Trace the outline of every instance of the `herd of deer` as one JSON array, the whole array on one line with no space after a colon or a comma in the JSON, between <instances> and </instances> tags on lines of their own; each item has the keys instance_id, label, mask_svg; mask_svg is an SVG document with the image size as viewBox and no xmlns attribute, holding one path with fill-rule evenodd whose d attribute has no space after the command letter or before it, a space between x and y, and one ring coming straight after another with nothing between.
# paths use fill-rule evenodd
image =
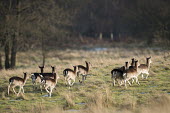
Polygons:
<instances>
[{"instance_id":1,"label":"herd of deer","mask_svg":"<svg viewBox=\"0 0 170 113\"><path fill-rule=\"evenodd\" d=\"M136 84L137 82L139 86L140 84L138 80L138 76L141 75L142 75L142 80L144 77L143 75L146 74L146 79L148 78L149 74L150 64L152 63L151 58L152 57L148 57L147 59L146 57L146 64L139 64L137 59L136 61L133 57L132 60L130 67L128 63L129 62L125 62L125 66L119 67L121 68L113 69L111 72L111 77L113 81L113 86L115 86L116 81L119 85L120 87L124 82L124 84L127 89L126 82L128 82L130 86L131 84L129 80L132 80L132 84L136 78Z\"/></svg>"},{"instance_id":2,"label":"herd of deer","mask_svg":"<svg viewBox=\"0 0 170 113\"><path fill-rule=\"evenodd\" d=\"M113 86L115 86L116 81L119 85L120 87L123 83L127 89L126 82L128 82L130 86L131 84L129 80L132 80L132 84L133 83L135 79L137 84L138 83L139 85L138 76L138 75L142 74L142 79L144 74L148 75L146 76L146 80L149 74L149 70L151 61L151 57L147 58L146 59L146 64L138 64L138 60L132 59L131 66L127 66L129 65L128 62L125 62L125 66L123 66L119 68L113 69L111 72L111 77L113 81ZM39 84L42 92L42 87L44 87L47 92L49 97L51 97L51 94L56 85L59 78L60 78L58 74L55 71L55 67L51 66L52 70L52 73L45 73L43 72L44 66L39 66L41 73L31 73L31 77L33 85L35 85ZM86 80L87 75L89 71L91 64L90 62L85 61L86 65L86 66L79 65L73 66L74 68L74 70L68 68L63 71L63 75L65 80L66 86L67 84L70 88L75 82L77 76L79 78L80 75L82 75L82 81L79 80L80 83L84 82L84 80ZM24 94L24 89L23 87L25 84L28 78L27 73L24 73L24 78L16 77L12 77L9 79L8 92L8 96L9 94L10 87L12 87L14 93L18 95L17 96L21 93L21 89L22 90ZM14 88L17 86L19 86L20 87L18 92L17 94Z\"/></svg>"}]
</instances>

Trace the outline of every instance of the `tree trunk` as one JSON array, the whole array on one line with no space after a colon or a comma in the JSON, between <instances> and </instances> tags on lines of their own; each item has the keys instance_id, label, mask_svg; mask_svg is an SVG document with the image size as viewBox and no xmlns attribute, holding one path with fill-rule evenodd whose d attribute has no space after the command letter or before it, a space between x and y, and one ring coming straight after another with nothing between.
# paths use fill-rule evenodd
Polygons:
<instances>
[{"instance_id":1,"label":"tree trunk","mask_svg":"<svg viewBox=\"0 0 170 113\"><path fill-rule=\"evenodd\" d=\"M42 36L42 44L41 42L42 46L42 55L43 59L42 66L46 65L45 64L45 57L46 59L45 54L44 42L44 38Z\"/></svg>"},{"instance_id":2,"label":"tree trunk","mask_svg":"<svg viewBox=\"0 0 170 113\"><path fill-rule=\"evenodd\" d=\"M14 68L16 64L16 60L17 46L17 40L15 35L13 35L12 40L11 54L11 68Z\"/></svg>"},{"instance_id":3,"label":"tree trunk","mask_svg":"<svg viewBox=\"0 0 170 113\"><path fill-rule=\"evenodd\" d=\"M43 62L42 64L44 67L45 63L45 53L43 51Z\"/></svg>"},{"instance_id":4,"label":"tree trunk","mask_svg":"<svg viewBox=\"0 0 170 113\"><path fill-rule=\"evenodd\" d=\"M113 41L114 37L112 32L110 35L111 40Z\"/></svg>"},{"instance_id":5,"label":"tree trunk","mask_svg":"<svg viewBox=\"0 0 170 113\"><path fill-rule=\"evenodd\" d=\"M84 40L81 34L82 33L79 33L79 37L82 43L83 41L84 43Z\"/></svg>"},{"instance_id":6,"label":"tree trunk","mask_svg":"<svg viewBox=\"0 0 170 113\"><path fill-rule=\"evenodd\" d=\"M9 57L10 51L9 46L9 42L8 40L5 44L4 53L5 51L5 69L9 69L10 68Z\"/></svg>"},{"instance_id":7,"label":"tree trunk","mask_svg":"<svg viewBox=\"0 0 170 113\"><path fill-rule=\"evenodd\" d=\"M3 69L2 62L2 56L0 51L0 70Z\"/></svg>"},{"instance_id":8,"label":"tree trunk","mask_svg":"<svg viewBox=\"0 0 170 113\"><path fill-rule=\"evenodd\" d=\"M101 41L103 39L103 35L100 31L99 38Z\"/></svg>"},{"instance_id":9,"label":"tree trunk","mask_svg":"<svg viewBox=\"0 0 170 113\"><path fill-rule=\"evenodd\" d=\"M20 0L17 0L17 27L16 25L17 30L16 33L13 34L12 39L11 55L11 68L15 68L16 64L16 60L17 48L17 38L19 38L20 30L20 7L21 3Z\"/></svg>"}]
</instances>

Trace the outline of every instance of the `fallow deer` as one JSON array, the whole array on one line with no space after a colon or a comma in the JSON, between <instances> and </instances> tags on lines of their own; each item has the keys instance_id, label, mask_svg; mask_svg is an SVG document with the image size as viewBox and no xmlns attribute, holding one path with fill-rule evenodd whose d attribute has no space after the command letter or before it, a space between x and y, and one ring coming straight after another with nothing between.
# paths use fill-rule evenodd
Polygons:
<instances>
[{"instance_id":1,"label":"fallow deer","mask_svg":"<svg viewBox=\"0 0 170 113\"><path fill-rule=\"evenodd\" d=\"M138 69L138 61L139 60L135 61L135 68L130 68L124 71L123 77L124 75L125 79L125 81L124 81L126 89L127 88L126 84L127 80L130 86L131 85L129 81L131 79L136 79L136 81L138 84L139 86L140 84L138 80L138 76L140 73L140 71Z\"/></svg>"},{"instance_id":2,"label":"fallow deer","mask_svg":"<svg viewBox=\"0 0 170 113\"><path fill-rule=\"evenodd\" d=\"M54 77L54 79L50 78L46 78L42 79L42 84L44 85L45 89L47 92L50 98L52 93L52 92L56 85L59 78L60 78L55 72ZM42 75L39 76L44 77ZM48 89L49 87L49 91Z\"/></svg>"},{"instance_id":3,"label":"fallow deer","mask_svg":"<svg viewBox=\"0 0 170 113\"><path fill-rule=\"evenodd\" d=\"M12 77L9 79L8 92L8 96L9 94L10 87L12 87L14 93L18 95L16 96L18 96L21 91L21 88L24 94L24 88L23 87L25 84L28 78L27 73L24 73L24 78L18 77ZM13 89L17 86L19 86L20 87L18 93L16 93L15 89Z\"/></svg>"},{"instance_id":4,"label":"fallow deer","mask_svg":"<svg viewBox=\"0 0 170 113\"><path fill-rule=\"evenodd\" d=\"M120 87L122 83L122 82L125 78L124 79L123 73L127 68L128 70L128 62L125 62L125 66L123 66L117 69L113 69L111 72L111 77L113 82L113 86L115 86L116 81L119 85ZM120 84L118 81L119 79L121 82Z\"/></svg>"},{"instance_id":5,"label":"fallow deer","mask_svg":"<svg viewBox=\"0 0 170 113\"><path fill-rule=\"evenodd\" d=\"M89 72L91 64L90 62L85 61L86 65L86 67L81 65L78 65L78 72L77 73L79 78L79 75L82 75L82 81L83 83L85 79L86 80L87 75ZM81 82L80 79L79 82Z\"/></svg>"},{"instance_id":6,"label":"fallow deer","mask_svg":"<svg viewBox=\"0 0 170 113\"><path fill-rule=\"evenodd\" d=\"M78 66L73 66L74 68L74 70L68 68L63 71L63 74L65 79L66 85L68 84L70 88L73 84L74 84L76 79L78 70ZM72 83L70 82L73 81Z\"/></svg>"},{"instance_id":7,"label":"fallow deer","mask_svg":"<svg viewBox=\"0 0 170 113\"><path fill-rule=\"evenodd\" d=\"M135 59L134 58L130 59L132 60L131 65L130 67L129 65L129 69L134 68L135 68Z\"/></svg>"},{"instance_id":8,"label":"fallow deer","mask_svg":"<svg viewBox=\"0 0 170 113\"><path fill-rule=\"evenodd\" d=\"M147 57L149 58L146 58L146 64L140 64L138 67L141 72L142 76L142 80L143 78L143 74L146 74L147 75L146 78L147 79L149 75L150 64L152 63L151 57Z\"/></svg>"},{"instance_id":9,"label":"fallow deer","mask_svg":"<svg viewBox=\"0 0 170 113\"><path fill-rule=\"evenodd\" d=\"M40 70L41 68L41 73L35 73L31 73L31 76L32 82L34 86L35 87L38 83L40 86L41 92L42 90L41 82L42 80L40 79L45 78L54 78L55 73L56 75L55 71L55 67L53 66L51 66L52 70L52 73L43 73L43 70L44 66L39 66ZM41 78L40 74L43 76Z\"/></svg>"}]
</instances>

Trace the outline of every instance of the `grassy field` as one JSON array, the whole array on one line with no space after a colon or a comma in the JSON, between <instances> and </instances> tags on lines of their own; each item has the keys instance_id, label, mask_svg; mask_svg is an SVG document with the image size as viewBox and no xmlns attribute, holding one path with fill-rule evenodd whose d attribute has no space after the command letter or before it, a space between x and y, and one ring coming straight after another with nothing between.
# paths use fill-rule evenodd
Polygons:
<instances>
[{"instance_id":1,"label":"grassy field","mask_svg":"<svg viewBox=\"0 0 170 113\"><path fill-rule=\"evenodd\" d=\"M25 93L18 96L14 95L11 91L9 97L7 94L8 79L13 76L23 76L23 72L27 72L30 77L30 73L36 72L40 72L38 65L42 65L41 64L42 59L40 51L19 52L17 58L17 68L14 70L2 70L0 77L1 78L0 83L1 84L0 89L1 98L0 99L0 112L6 112L19 113L23 112L42 113L75 113L79 112L98 113L111 113L115 112L124 113L148 113L152 112L159 113L169 113L170 111L169 104L170 106L170 58L169 53L170 51L166 50L166 51L159 48L118 48L91 48L75 50L68 49L62 50L48 51L47 54L45 72L51 72L50 65L56 66L57 73L61 76L56 87L56 90L53 91L52 98L46 97L47 93L44 89L42 95L39 89L33 90L31 79L28 79L26 84L24 87ZM139 77L139 81L141 85L134 84L126 89L124 86L117 86L113 87L112 84L110 71L115 67L119 67L123 65L125 61L130 61L133 57L139 60L139 63L146 63L145 58L152 55L152 62L150 71L150 75L147 80ZM71 66L80 64L85 65L84 61L90 61L92 65L90 70L90 74L84 84L80 84L77 80L73 87L70 89L65 85L64 80L62 73L65 68L74 68ZM18 91L18 88L15 89Z\"/></svg>"}]
</instances>

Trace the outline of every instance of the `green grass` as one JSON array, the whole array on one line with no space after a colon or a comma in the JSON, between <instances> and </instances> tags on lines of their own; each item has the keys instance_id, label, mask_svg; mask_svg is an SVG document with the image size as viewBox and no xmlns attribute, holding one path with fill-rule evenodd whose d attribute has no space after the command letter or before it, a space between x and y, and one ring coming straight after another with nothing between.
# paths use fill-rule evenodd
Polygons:
<instances>
[{"instance_id":1,"label":"green grass","mask_svg":"<svg viewBox=\"0 0 170 113\"><path fill-rule=\"evenodd\" d=\"M20 112L41 112L54 112L58 111L63 112L80 112L78 111L66 111L71 109L80 110L83 112L87 111L96 113L98 109L102 108L101 112L110 112L110 110L114 109L114 111L129 110L133 112L139 113L139 109L142 105L144 108L152 105L152 101L158 98L162 98L162 96L168 98L170 97L170 75L169 77L170 69L170 58L168 55L166 62L163 58L163 51L154 51L148 48L144 49L135 49L111 48L105 51L97 51L75 50L63 50L49 51L47 55L46 63L45 72L51 72L50 65L55 65L58 73L62 79L59 79L56 89L52 94L52 98L43 96L48 94L44 89L42 95L39 89L33 91L33 86L30 78L24 87L25 93L18 96L18 97L11 92L9 96L7 94L8 79L12 76L23 76L23 72L27 72L30 73L35 72L39 72L38 65L42 64L41 63L41 54L39 51L35 52L30 51L25 53L21 52L18 54L17 67L15 70L1 70L0 91L1 96L0 100L0 111L3 112L19 113ZM140 63L145 63L145 57L152 56L153 63L151 65L150 75L148 79L144 79L142 80L139 76L139 81L141 85L134 84L126 89L124 86L117 86L113 87L112 84L110 72L113 68L123 66L125 61L130 61L132 57L134 57L139 60ZM65 85L64 81L64 77L62 75L62 71L66 68L72 68L72 66L80 64L85 65L84 61L91 61L93 67L91 69L89 74L93 76L88 76L84 84L80 84L77 80L73 87L69 91L69 88ZM15 89L18 91L18 88Z\"/></svg>"}]
</instances>

